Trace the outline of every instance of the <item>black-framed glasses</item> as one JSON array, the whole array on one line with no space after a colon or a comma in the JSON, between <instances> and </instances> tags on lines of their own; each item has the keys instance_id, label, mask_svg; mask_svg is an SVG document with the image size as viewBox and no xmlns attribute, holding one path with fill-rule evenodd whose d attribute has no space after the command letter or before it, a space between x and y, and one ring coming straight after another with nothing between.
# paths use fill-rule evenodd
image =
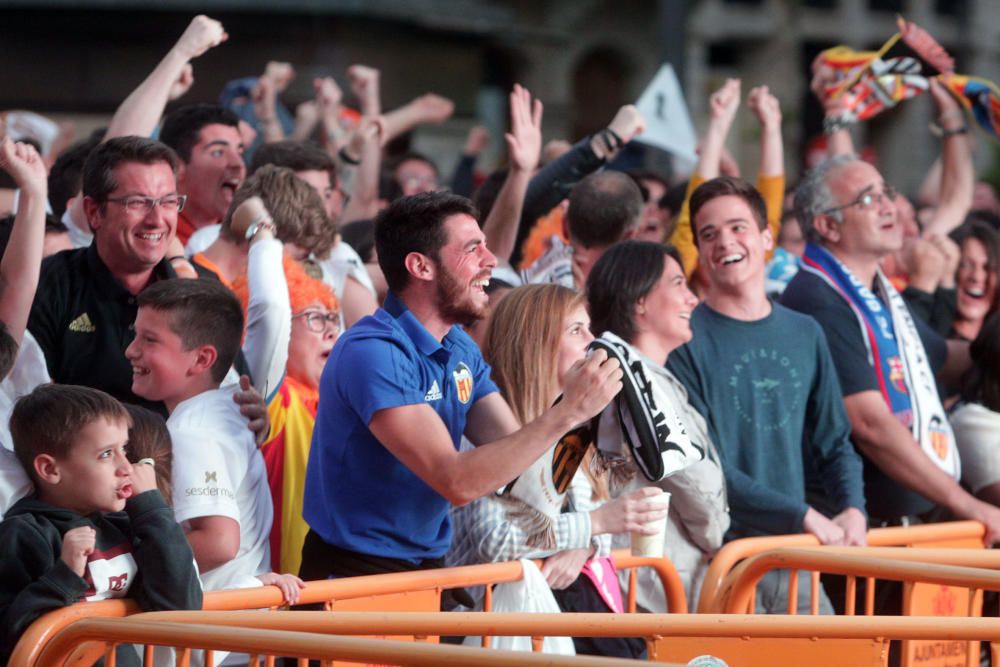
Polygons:
<instances>
[{"instance_id":1,"label":"black-framed glasses","mask_svg":"<svg viewBox=\"0 0 1000 667\"><path fill-rule=\"evenodd\" d=\"M340 313L333 311L324 313L324 312L312 310L313 311L305 311L293 315L291 319L304 318L307 328L314 333L324 333L328 328L336 334L340 332Z\"/></svg>"},{"instance_id":2,"label":"black-framed glasses","mask_svg":"<svg viewBox=\"0 0 1000 667\"><path fill-rule=\"evenodd\" d=\"M187 195L173 193L157 198L140 195L130 195L118 197L108 197L106 201L122 204L126 211L130 213L148 215L157 204L165 211L176 212L182 211L187 199Z\"/></svg>"},{"instance_id":3,"label":"black-framed glasses","mask_svg":"<svg viewBox=\"0 0 1000 667\"><path fill-rule=\"evenodd\" d=\"M855 206L867 211L876 205L880 205L885 201L895 201L898 195L898 191L890 185L886 184L881 192L866 191L860 194L855 200L843 205L823 210L822 213L827 214L840 211Z\"/></svg>"}]
</instances>

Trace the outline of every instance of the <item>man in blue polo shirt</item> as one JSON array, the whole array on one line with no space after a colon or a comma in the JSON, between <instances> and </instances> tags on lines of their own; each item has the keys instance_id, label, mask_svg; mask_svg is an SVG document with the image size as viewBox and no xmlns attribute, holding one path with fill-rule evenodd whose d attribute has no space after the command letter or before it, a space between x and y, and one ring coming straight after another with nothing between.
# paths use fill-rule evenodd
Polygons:
<instances>
[{"instance_id":1,"label":"man in blue polo shirt","mask_svg":"<svg viewBox=\"0 0 1000 667\"><path fill-rule=\"evenodd\" d=\"M573 368L563 400L534 421L521 427L490 378L490 370L473 341L458 327L484 317L489 300L484 290L497 260L487 248L472 205L464 198L439 191L401 198L380 214L375 223L375 239L380 265L390 289L384 308L361 320L338 340L321 377L319 404L306 478L304 517L312 528L305 541L300 575L307 580L439 567L451 541L450 504L461 505L492 492L515 478L568 431L598 413L621 388L621 368L601 351ZM457 451L462 433L479 447L467 452Z\"/></svg>"}]
</instances>

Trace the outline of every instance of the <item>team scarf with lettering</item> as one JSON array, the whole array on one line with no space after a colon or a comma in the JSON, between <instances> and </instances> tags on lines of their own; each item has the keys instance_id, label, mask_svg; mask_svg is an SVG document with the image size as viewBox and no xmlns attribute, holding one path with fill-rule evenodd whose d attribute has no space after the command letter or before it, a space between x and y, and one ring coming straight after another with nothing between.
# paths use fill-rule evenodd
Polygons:
<instances>
[{"instance_id":1,"label":"team scarf with lettering","mask_svg":"<svg viewBox=\"0 0 1000 667\"><path fill-rule=\"evenodd\" d=\"M803 269L821 278L846 301L854 313L866 344L869 362L875 370L880 390L887 405L896 418L908 428L929 458L945 472L958 480L960 473L960 464L953 434L937 391L934 375L915 324L901 296L880 269L876 273L875 288L882 299L860 282L842 263L823 247L810 243L806 247L803 259Z\"/></svg>"}]
</instances>

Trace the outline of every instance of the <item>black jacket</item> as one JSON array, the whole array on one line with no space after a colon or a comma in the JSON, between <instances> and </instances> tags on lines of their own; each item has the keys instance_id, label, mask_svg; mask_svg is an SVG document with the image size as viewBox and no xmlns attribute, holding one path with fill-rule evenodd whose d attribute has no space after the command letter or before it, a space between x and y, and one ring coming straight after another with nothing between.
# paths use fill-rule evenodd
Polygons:
<instances>
[{"instance_id":1,"label":"black jacket","mask_svg":"<svg viewBox=\"0 0 1000 667\"><path fill-rule=\"evenodd\" d=\"M145 611L201 609L202 594L191 549L182 530L158 491L152 490L129 499L124 512L84 515L47 504L31 496L18 501L7 513L0 526L0 662L6 664L21 634L42 614L94 596L98 598L123 597L133 598ZM95 551L88 559L85 577L78 576L61 558L62 537L69 529L90 525L96 530ZM118 665L128 666L142 663L130 645L121 645L117 653Z\"/></svg>"}]
</instances>

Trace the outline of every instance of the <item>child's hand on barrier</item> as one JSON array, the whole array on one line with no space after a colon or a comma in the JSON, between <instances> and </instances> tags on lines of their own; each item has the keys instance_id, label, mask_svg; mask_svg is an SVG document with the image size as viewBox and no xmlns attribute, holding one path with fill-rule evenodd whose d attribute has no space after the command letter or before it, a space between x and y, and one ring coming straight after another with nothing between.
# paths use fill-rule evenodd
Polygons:
<instances>
[{"instance_id":1,"label":"child's hand on barrier","mask_svg":"<svg viewBox=\"0 0 1000 667\"><path fill-rule=\"evenodd\" d=\"M272 572L256 576L265 585L273 585L278 587L281 591L285 602L290 605L296 605L300 598L300 591L305 588L305 583L297 576L290 574L280 574Z\"/></svg>"}]
</instances>

